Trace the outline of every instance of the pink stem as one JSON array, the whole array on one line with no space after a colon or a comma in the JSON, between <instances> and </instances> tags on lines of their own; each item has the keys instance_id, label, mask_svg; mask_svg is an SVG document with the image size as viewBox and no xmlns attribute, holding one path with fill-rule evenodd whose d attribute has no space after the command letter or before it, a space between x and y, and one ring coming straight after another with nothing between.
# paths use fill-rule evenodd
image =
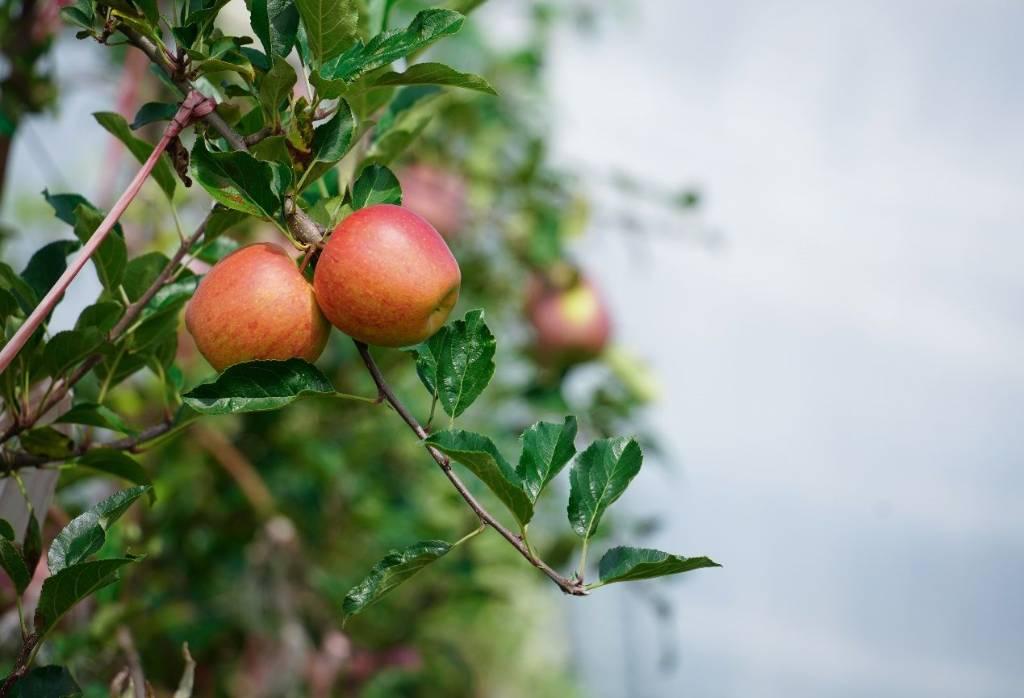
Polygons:
<instances>
[{"instance_id":1,"label":"pink stem","mask_svg":"<svg viewBox=\"0 0 1024 698\"><path fill-rule=\"evenodd\" d=\"M31 336L59 301L66 290L101 244L127 207L138 193L168 144L195 118L201 118L213 110L215 103L196 91L192 91L186 97L174 118L167 127L161 139L145 163L96 230L82 248L81 252L69 266L11 339L0 351L0 373L4 372Z\"/></svg>"}]
</instances>

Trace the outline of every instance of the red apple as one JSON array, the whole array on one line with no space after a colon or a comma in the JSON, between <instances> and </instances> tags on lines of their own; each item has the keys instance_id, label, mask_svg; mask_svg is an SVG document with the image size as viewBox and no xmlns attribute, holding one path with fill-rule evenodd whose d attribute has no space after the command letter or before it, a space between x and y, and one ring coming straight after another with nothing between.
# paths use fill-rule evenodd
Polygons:
<instances>
[{"instance_id":1,"label":"red apple","mask_svg":"<svg viewBox=\"0 0 1024 698\"><path fill-rule=\"evenodd\" d=\"M260 359L283 360L296 357L315 362L326 344L330 328L317 304L313 290L292 259L280 246L270 243L257 243L240 248L222 259L203 278L186 309L186 325L202 355L219 371L233 364Z\"/></svg>"},{"instance_id":2,"label":"red apple","mask_svg":"<svg viewBox=\"0 0 1024 698\"><path fill-rule=\"evenodd\" d=\"M527 296L527 317L534 330L536 354L543 360L558 363L569 364L589 360L601 354L610 339L611 331L611 320L606 306L600 294L590 281L580 278L565 288L558 288L545 280L537 279L532 280Z\"/></svg>"},{"instance_id":3,"label":"red apple","mask_svg":"<svg viewBox=\"0 0 1024 698\"><path fill-rule=\"evenodd\" d=\"M416 344L433 335L444 323L458 299L461 277L459 266L439 233L424 219L405 208L396 205L380 204L361 209L344 219L333 231L318 261L314 277L314 286L320 307L331 323L356 340L380 346L397 347Z\"/></svg>"},{"instance_id":4,"label":"red apple","mask_svg":"<svg viewBox=\"0 0 1024 698\"><path fill-rule=\"evenodd\" d=\"M466 186L461 176L429 164L419 163L405 167L397 173L401 185L403 206L426 219L448 240L464 226L466 214Z\"/></svg>"}]
</instances>

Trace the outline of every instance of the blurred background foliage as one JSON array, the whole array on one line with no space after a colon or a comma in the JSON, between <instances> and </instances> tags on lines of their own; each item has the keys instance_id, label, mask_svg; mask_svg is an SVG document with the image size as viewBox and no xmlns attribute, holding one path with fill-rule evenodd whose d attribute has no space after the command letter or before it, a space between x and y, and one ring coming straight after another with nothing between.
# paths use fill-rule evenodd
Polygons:
<instances>
[{"instance_id":1,"label":"blurred background foliage","mask_svg":"<svg viewBox=\"0 0 1024 698\"><path fill-rule=\"evenodd\" d=\"M480 536L342 628L340 606L345 593L388 550L421 538L458 538L475 527L474 517L398 419L383 407L333 399L309 399L282 411L206 419L141 456L155 484L156 505L135 507L108 537L107 547L147 555L125 578L79 608L40 653L40 662L67 664L90 697L108 695L110 681L126 663L117 628L129 628L148 678L159 695L169 695L182 673L181 647L186 641L196 661L196 696L575 696L559 595L495 535ZM608 8L601 2L521 2L518 6L525 42L496 41L474 14L461 32L431 49L431 56L486 77L501 96L452 89L436 96L430 122L394 168L402 181L406 205L419 211L444 233L463 270L462 298L452 317L481 306L498 340L497 374L460 426L486 433L514 453L516 436L533 421L577 414L584 438L639 432L646 450L657 447L653 435L644 433L643 408L657 393L656 383L639 362L615 344L585 361L557 361L536 351L532 327L524 311L531 282L567 288L585 275L571 256L594 214L614 217L628 229L628 212L584 197L583 174L559 167L548 156L544 65L553 26L568 23L585 33ZM1 31L9 69L2 87L3 139L18 138L17 122L26 114L58 105L47 52L53 41L73 40L51 17L45 35L23 52L16 1L6 0ZM128 118L145 102L174 100L136 51L117 48L104 52L112 79L120 80L118 111ZM178 240L174 221L152 182L122 220L131 253L168 248ZM145 370L111 391L108 404L135 426L150 425L170 409L161 381ZM63 472L46 537L116 486L110 481L71 467ZM562 497L550 497L540 511L534 543L550 563L567 568L577 541L563 521L564 483ZM319 365L341 391L373 396L374 387L347 338L335 332ZM378 351L378 360L396 391L422 419L431 411L407 353ZM626 196L645 196L673 216L699 204L694 191L667 192L632 177L611 175L606 184ZM113 139L91 182L98 206L106 206L135 166ZM190 386L212 373L182 330L175 361ZM13 656L18 641L10 588L2 587L1 657ZM32 218L51 214L40 199L5 202L26 224L18 235L31 237ZM275 235L264 227L244 224L229 230L224 239L239 243ZM391 25L404 24L427 3L397 2L391 9ZM222 14L232 33L247 30L247 12L237 2ZM205 195L177 201L182 219L202 215ZM162 127L154 123L136 133L152 143ZM97 392L95 377L80 384L81 397ZM618 525L651 526L652 522L618 522L601 531L609 537ZM466 13L482 3L461 1L450 4Z\"/></svg>"}]
</instances>

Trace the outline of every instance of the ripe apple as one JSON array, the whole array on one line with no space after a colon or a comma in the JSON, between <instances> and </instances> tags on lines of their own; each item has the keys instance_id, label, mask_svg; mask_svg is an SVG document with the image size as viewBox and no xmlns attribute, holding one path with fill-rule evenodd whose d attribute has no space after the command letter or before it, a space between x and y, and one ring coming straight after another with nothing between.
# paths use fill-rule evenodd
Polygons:
<instances>
[{"instance_id":1,"label":"ripe apple","mask_svg":"<svg viewBox=\"0 0 1024 698\"><path fill-rule=\"evenodd\" d=\"M608 343L611 333L611 320L605 303L594 285L586 278L577 278L568 287L560 288L543 279L533 278L528 289L526 310L528 319L534 330L536 355L543 360L555 363L570 364L588 360L600 355Z\"/></svg>"},{"instance_id":2,"label":"ripe apple","mask_svg":"<svg viewBox=\"0 0 1024 698\"><path fill-rule=\"evenodd\" d=\"M186 310L186 325L200 352L218 372L233 364L259 359L282 360L297 357L312 361L317 359L325 346L330 328L317 304L313 290L292 259L280 246L270 243L257 243L240 248L222 259L204 276Z\"/></svg>"},{"instance_id":3,"label":"ripe apple","mask_svg":"<svg viewBox=\"0 0 1024 698\"><path fill-rule=\"evenodd\" d=\"M466 188L464 180L457 174L426 163L417 163L405 167L397 173L401 185L403 206L421 216L433 225L449 241L464 226L466 215Z\"/></svg>"},{"instance_id":4,"label":"ripe apple","mask_svg":"<svg viewBox=\"0 0 1024 698\"><path fill-rule=\"evenodd\" d=\"M400 205L378 204L361 209L344 219L334 230L320 256L314 275L314 287L320 307L331 323L356 340L380 346L397 347L416 344L433 335L444 323L458 299L461 279L459 266L442 237L426 220Z\"/></svg>"}]
</instances>

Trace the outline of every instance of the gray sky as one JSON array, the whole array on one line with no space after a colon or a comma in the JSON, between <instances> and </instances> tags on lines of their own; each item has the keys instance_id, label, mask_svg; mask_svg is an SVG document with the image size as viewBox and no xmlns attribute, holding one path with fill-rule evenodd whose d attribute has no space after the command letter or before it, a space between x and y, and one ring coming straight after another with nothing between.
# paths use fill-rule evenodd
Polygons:
<instances>
[{"instance_id":1,"label":"gray sky","mask_svg":"<svg viewBox=\"0 0 1024 698\"><path fill-rule=\"evenodd\" d=\"M611 589L602 611L573 614L588 637L602 630L615 638L586 656L595 696L1010 696L1024 682L1024 508L1019 505L1024 449L1020 420L1024 399L1021 255L1024 251L1024 159L1023 4L1015 2L704 3L665 1L635 2L636 12L593 40L564 35L552 67L552 91L559 103L558 149L566 160L605 169L610 163L669 184L699 182L708 199L701 219L724 232L728 246L716 254L663 234L646 242L612 234L594 235L579 250L611 296L622 341L648 358L667 386L665 398L651 414L682 466L674 473L648 468L626 499L636 510L668 513L672 523L653 542L674 552L712 555L727 567L698 573L667 589L674 598L681 664L673 674L656 673L651 613L624 589ZM641 688L625 689L628 676L643 677Z\"/></svg>"}]
</instances>

